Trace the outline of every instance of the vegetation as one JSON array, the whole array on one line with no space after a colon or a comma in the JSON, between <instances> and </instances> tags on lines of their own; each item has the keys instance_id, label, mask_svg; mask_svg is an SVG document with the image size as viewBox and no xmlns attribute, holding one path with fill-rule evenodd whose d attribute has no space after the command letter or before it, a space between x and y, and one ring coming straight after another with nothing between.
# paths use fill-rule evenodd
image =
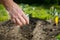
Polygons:
<instances>
[{"instance_id":1,"label":"vegetation","mask_svg":"<svg viewBox=\"0 0 60 40\"><path fill-rule=\"evenodd\" d=\"M33 17L41 19L48 20L53 18L53 14L52 16L49 11L51 10L47 8L45 8L42 6L36 6L24 5L22 3L21 7L26 14L31 14L32 16Z\"/></svg>"},{"instance_id":2,"label":"vegetation","mask_svg":"<svg viewBox=\"0 0 60 40\"><path fill-rule=\"evenodd\" d=\"M0 4L0 22L5 21L9 19L9 16L6 10L3 5Z\"/></svg>"},{"instance_id":3,"label":"vegetation","mask_svg":"<svg viewBox=\"0 0 60 40\"><path fill-rule=\"evenodd\" d=\"M57 40L60 40L60 34L56 36Z\"/></svg>"},{"instance_id":4,"label":"vegetation","mask_svg":"<svg viewBox=\"0 0 60 40\"><path fill-rule=\"evenodd\" d=\"M19 5L25 13L30 15L31 14L31 16L36 18L47 20L54 18L54 15L52 15L52 14L55 14L53 13L54 9L53 9L50 7L47 8L47 7L45 7L45 6L41 5L40 6L36 6L36 5L33 6L33 5L28 5L28 4L19 4ZM8 15L7 12L3 5L0 5L0 21L4 21L4 20L10 19L8 18ZM57 9L57 12L60 12L60 10L59 10L59 6L55 6L56 9ZM52 14L51 13L52 13Z\"/></svg>"}]
</instances>

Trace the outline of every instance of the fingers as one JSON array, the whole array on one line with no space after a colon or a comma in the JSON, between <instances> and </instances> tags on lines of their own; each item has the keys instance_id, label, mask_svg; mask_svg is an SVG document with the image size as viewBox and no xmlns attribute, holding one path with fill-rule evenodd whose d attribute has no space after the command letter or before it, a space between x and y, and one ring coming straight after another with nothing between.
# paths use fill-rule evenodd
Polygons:
<instances>
[{"instance_id":1,"label":"fingers","mask_svg":"<svg viewBox=\"0 0 60 40\"><path fill-rule=\"evenodd\" d=\"M23 24L29 24L29 20L27 16L26 16L22 10L23 9L20 9L17 5L16 9L18 17L21 21Z\"/></svg>"},{"instance_id":2,"label":"fingers","mask_svg":"<svg viewBox=\"0 0 60 40\"><path fill-rule=\"evenodd\" d=\"M15 19L17 24L18 25L22 26L23 25L21 21L17 18Z\"/></svg>"},{"instance_id":3,"label":"fingers","mask_svg":"<svg viewBox=\"0 0 60 40\"><path fill-rule=\"evenodd\" d=\"M18 25L22 26L26 24L29 24L29 19L28 18L20 8L15 4L14 3L12 10L11 8L9 9L8 10L14 23Z\"/></svg>"},{"instance_id":4,"label":"fingers","mask_svg":"<svg viewBox=\"0 0 60 40\"><path fill-rule=\"evenodd\" d=\"M21 22L25 25L26 23L25 19L20 15L19 17L18 17Z\"/></svg>"},{"instance_id":5,"label":"fingers","mask_svg":"<svg viewBox=\"0 0 60 40\"><path fill-rule=\"evenodd\" d=\"M14 18L13 17L12 19L15 24L16 22Z\"/></svg>"},{"instance_id":6,"label":"fingers","mask_svg":"<svg viewBox=\"0 0 60 40\"><path fill-rule=\"evenodd\" d=\"M19 12L18 15L20 19L23 19L21 21L25 24L29 24L29 19L24 13L21 9L20 11L17 12Z\"/></svg>"},{"instance_id":7,"label":"fingers","mask_svg":"<svg viewBox=\"0 0 60 40\"><path fill-rule=\"evenodd\" d=\"M12 13L12 17L11 17L14 23L21 26L28 24L29 22L27 18L27 17L19 15L14 15L16 14L13 15Z\"/></svg>"},{"instance_id":8,"label":"fingers","mask_svg":"<svg viewBox=\"0 0 60 40\"><path fill-rule=\"evenodd\" d=\"M21 25L23 25L21 21L17 18L12 18L12 21L17 25L23 26Z\"/></svg>"},{"instance_id":9,"label":"fingers","mask_svg":"<svg viewBox=\"0 0 60 40\"><path fill-rule=\"evenodd\" d=\"M29 25L29 18L24 14L22 16L25 20L27 25L28 23Z\"/></svg>"}]
</instances>

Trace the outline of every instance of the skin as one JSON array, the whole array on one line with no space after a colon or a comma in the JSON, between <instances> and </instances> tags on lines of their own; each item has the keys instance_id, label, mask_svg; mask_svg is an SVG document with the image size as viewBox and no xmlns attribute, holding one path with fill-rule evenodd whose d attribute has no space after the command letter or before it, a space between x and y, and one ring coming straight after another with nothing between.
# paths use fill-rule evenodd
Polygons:
<instances>
[{"instance_id":1,"label":"skin","mask_svg":"<svg viewBox=\"0 0 60 40\"><path fill-rule=\"evenodd\" d=\"M11 20L18 25L22 26L28 24L29 24L29 19L27 17L18 5L12 0L0 0L0 3L2 3L9 13L11 17Z\"/></svg>"}]
</instances>

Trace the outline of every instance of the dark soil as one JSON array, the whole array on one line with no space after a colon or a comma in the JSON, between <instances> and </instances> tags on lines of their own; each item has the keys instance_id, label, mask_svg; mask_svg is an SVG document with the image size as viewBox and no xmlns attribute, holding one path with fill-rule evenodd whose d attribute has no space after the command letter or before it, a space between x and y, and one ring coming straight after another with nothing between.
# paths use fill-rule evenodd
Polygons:
<instances>
[{"instance_id":1,"label":"dark soil","mask_svg":"<svg viewBox=\"0 0 60 40\"><path fill-rule=\"evenodd\" d=\"M56 35L60 34L60 22L58 26L54 25L54 23L52 23L42 20L34 18L30 18L30 24L28 25L24 25L23 27L17 26L10 20L7 21L3 23L0 23L0 40L56 40L56 37L55 39Z\"/></svg>"}]
</instances>

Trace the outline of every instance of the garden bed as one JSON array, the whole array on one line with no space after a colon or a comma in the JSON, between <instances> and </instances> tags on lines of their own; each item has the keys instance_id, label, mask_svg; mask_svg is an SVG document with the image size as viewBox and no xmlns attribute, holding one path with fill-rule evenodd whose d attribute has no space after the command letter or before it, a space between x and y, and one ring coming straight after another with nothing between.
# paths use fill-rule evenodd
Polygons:
<instances>
[{"instance_id":1,"label":"garden bed","mask_svg":"<svg viewBox=\"0 0 60 40\"><path fill-rule=\"evenodd\" d=\"M22 27L16 26L11 20L5 21L7 22L0 23L0 40L57 40L56 37L59 33L60 35L60 26L59 28L60 24L60 22L58 26L54 25L54 23L52 21L51 23L40 19L34 18L30 18L30 24L28 25L26 25Z\"/></svg>"}]
</instances>

